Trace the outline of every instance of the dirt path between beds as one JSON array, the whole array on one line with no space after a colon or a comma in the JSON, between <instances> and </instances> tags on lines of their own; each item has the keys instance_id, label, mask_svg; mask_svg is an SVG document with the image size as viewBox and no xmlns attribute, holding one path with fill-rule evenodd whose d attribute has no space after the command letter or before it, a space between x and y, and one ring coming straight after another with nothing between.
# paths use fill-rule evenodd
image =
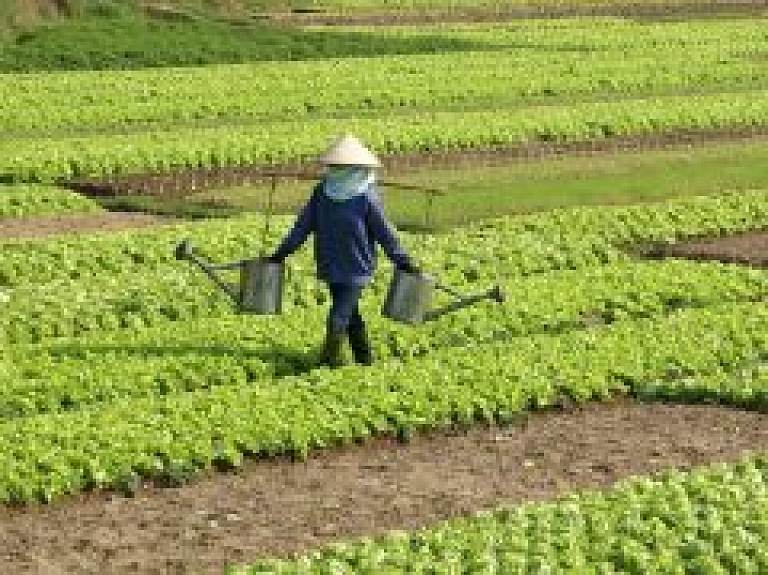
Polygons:
<instances>
[{"instance_id":1,"label":"dirt path between beds","mask_svg":"<svg viewBox=\"0 0 768 575\"><path fill-rule=\"evenodd\" d=\"M134 228L164 225L178 224L181 220L174 218L167 218L141 213L117 212L97 212L93 213L62 214L47 216L40 216L4 219L0 220L0 239L25 239L43 237L61 234L87 233L102 231L117 231Z\"/></svg>"},{"instance_id":2,"label":"dirt path between beds","mask_svg":"<svg viewBox=\"0 0 768 575\"><path fill-rule=\"evenodd\" d=\"M660 246L647 255L658 257L677 257L698 260L717 260L726 262L746 264L756 267L768 267L768 231L757 231L734 234L720 237L711 237L696 239L672 245Z\"/></svg>"},{"instance_id":3,"label":"dirt path between beds","mask_svg":"<svg viewBox=\"0 0 768 575\"><path fill-rule=\"evenodd\" d=\"M466 433L417 436L407 445L379 438L361 446L312 454L306 462L250 461L238 473L209 475L192 484L176 489L146 489L133 498L101 493L82 495L46 506L24 509L0 508L0 573L100 573L221 573L227 565L248 563L260 555L285 555L314 548L330 541L380 533L392 529L412 529L455 516L522 500L545 500L576 489L608 487L619 479L672 467L681 468L733 460L743 451L768 449L768 414L704 406L644 405L622 400L609 404L592 404L580 410L531 414L525 423L505 429L475 428Z\"/></svg>"},{"instance_id":4,"label":"dirt path between beds","mask_svg":"<svg viewBox=\"0 0 768 575\"><path fill-rule=\"evenodd\" d=\"M760 0L683 0L674 2L615 2L592 6L566 2L561 4L518 6L500 5L492 8L484 7L469 7L449 9L417 9L380 11L370 10L342 14L309 9L278 13L265 13L256 16L262 19L284 24L301 25L362 25L385 26L401 25L500 22L531 19L550 19L580 17L613 17L652 21L721 17L754 17L763 14L768 8L768 2Z\"/></svg>"}]
</instances>

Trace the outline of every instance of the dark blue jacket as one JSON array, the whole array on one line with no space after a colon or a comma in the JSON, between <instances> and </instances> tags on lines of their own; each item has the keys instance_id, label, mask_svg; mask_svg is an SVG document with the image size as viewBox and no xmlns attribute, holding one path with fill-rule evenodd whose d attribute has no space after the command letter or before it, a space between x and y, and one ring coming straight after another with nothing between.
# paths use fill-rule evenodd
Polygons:
<instances>
[{"instance_id":1,"label":"dark blue jacket","mask_svg":"<svg viewBox=\"0 0 768 575\"><path fill-rule=\"evenodd\" d=\"M376 266L376 243L381 245L386 255L398 266L409 264L410 260L398 241L395 231L386 219L375 188L371 187L368 192L340 202L333 201L324 194L322 182L316 185L310 198L300 213L292 229L273 255L281 260L299 248L306 240L310 233L314 233L314 249L318 278L329 283L364 285L370 281Z\"/></svg>"}]
</instances>

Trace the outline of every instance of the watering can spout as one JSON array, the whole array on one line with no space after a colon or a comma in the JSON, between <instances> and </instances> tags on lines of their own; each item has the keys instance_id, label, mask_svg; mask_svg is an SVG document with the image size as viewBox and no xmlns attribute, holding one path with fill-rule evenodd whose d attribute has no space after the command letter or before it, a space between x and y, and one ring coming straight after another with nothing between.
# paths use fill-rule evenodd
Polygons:
<instances>
[{"instance_id":1,"label":"watering can spout","mask_svg":"<svg viewBox=\"0 0 768 575\"><path fill-rule=\"evenodd\" d=\"M491 299L492 299L498 303L504 303L506 300L506 295L499 285L497 285L489 291L489 295Z\"/></svg>"},{"instance_id":2,"label":"watering can spout","mask_svg":"<svg viewBox=\"0 0 768 575\"><path fill-rule=\"evenodd\" d=\"M237 304L240 298L239 291L236 286L225 281L216 273L216 269L222 269L223 266L214 266L193 252L193 247L189 241L185 239L177 245L174 251L175 258L178 260L186 260L195 264L223 291ZM238 263L225 266L229 268L241 265Z\"/></svg>"},{"instance_id":3,"label":"watering can spout","mask_svg":"<svg viewBox=\"0 0 768 575\"><path fill-rule=\"evenodd\" d=\"M185 239L178 244L174 251L175 259L180 260L187 260L191 255L192 251L191 245L188 239Z\"/></svg>"},{"instance_id":4,"label":"watering can spout","mask_svg":"<svg viewBox=\"0 0 768 575\"><path fill-rule=\"evenodd\" d=\"M450 313L469 307L483 300L490 300L502 304L505 300L505 295L499 285L494 287L483 293L466 296L461 297L455 301L440 308L426 312L424 316L424 321L431 321ZM452 295L456 295L453 291L444 289L443 291L449 291ZM435 285L440 289L445 287L439 284Z\"/></svg>"}]
</instances>

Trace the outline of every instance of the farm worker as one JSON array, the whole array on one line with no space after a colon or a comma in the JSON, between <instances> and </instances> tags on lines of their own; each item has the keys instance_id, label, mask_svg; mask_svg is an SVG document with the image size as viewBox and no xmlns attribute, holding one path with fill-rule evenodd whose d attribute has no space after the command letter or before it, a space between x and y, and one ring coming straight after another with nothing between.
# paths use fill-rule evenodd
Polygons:
<instances>
[{"instance_id":1,"label":"farm worker","mask_svg":"<svg viewBox=\"0 0 768 575\"><path fill-rule=\"evenodd\" d=\"M356 364L372 365L373 360L371 347L358 303L364 286L370 282L376 266L376 243L381 245L385 253L398 269L411 273L418 271L397 239L395 230L385 217L376 189L376 168L382 167L378 158L354 136L346 135L335 142L318 160L327 169L299 214L292 229L269 260L274 263L280 263L303 244L310 233L314 233L314 251L318 278L328 284L332 302L327 320L326 335L320 363L335 367L342 365L342 348L347 335Z\"/></svg>"}]
</instances>

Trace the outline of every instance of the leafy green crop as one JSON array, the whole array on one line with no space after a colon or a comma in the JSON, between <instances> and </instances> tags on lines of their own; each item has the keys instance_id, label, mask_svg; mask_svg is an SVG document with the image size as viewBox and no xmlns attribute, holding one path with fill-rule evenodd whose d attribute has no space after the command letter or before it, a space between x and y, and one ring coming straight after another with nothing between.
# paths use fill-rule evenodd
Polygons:
<instances>
[{"instance_id":1,"label":"leafy green crop","mask_svg":"<svg viewBox=\"0 0 768 575\"><path fill-rule=\"evenodd\" d=\"M669 241L688 236L750 229L763 226L768 210L766 192L758 191L712 197L689 198L652 205L606 208L574 208L527 216L503 218L441 236L419 237L403 234L404 243L425 268L463 292L476 292L498 282L509 293L509 302L501 308L487 305L461 313L459 322L472 338L494 332L485 326L491 323L508 335L562 330L652 314L679 307L758 298L765 292L764 272L736 266L680 262L642 263L634 261L618 247L638 242ZM234 313L226 296L217 290L200 271L171 257L174 244L188 235L215 261L230 261L256 253L255 237L264 220L250 216L242 218L112 234L72 235L54 239L0 242L0 339L8 343L39 342L51 337L77 337L123 330L133 338L137 332L154 329L161 343L173 329L172 322L225 317ZM290 260L284 316L274 323L262 318L242 318L256 333L265 328L281 338L283 333L303 334L310 340L321 320L304 321L308 312L317 313L327 302L327 292L315 279L310 247ZM384 262L363 302L368 314L377 314L388 285L390 267ZM267 252L285 230L291 219L281 218L268 239ZM390 344L389 348L401 354L403 346ZM425 350L423 343L409 348ZM435 306L447 301L438 297Z\"/></svg>"},{"instance_id":2,"label":"leafy green crop","mask_svg":"<svg viewBox=\"0 0 768 575\"><path fill-rule=\"evenodd\" d=\"M4 219L70 213L80 213L101 211L100 205L94 201L67 190L50 186L29 184L31 185L0 186L0 220Z\"/></svg>"},{"instance_id":3,"label":"leafy green crop","mask_svg":"<svg viewBox=\"0 0 768 575\"><path fill-rule=\"evenodd\" d=\"M768 193L762 189L714 196L675 199L660 203L630 206L565 208L531 215L502 217L443 235L424 237L403 233L403 244L425 267L440 275L475 277L477 282L486 281L498 274L522 276L558 269L584 269L590 266L625 261L630 257L618 247L639 242L675 241L692 236L735 232L762 228L768 215ZM189 236L205 255L216 261L231 261L254 256L263 249L268 254L292 222L292 218L276 217L264 247L258 244L263 218L254 214L230 219L105 234L75 234L49 239L0 242L0 287L14 288L69 279L87 282L93 276L130 272L148 276L168 273L169 264L177 267L188 264L174 260L173 249L181 238ZM304 248L290 263L294 288L314 274L310 248ZM188 274L200 273L188 268Z\"/></svg>"},{"instance_id":4,"label":"leafy green crop","mask_svg":"<svg viewBox=\"0 0 768 575\"><path fill-rule=\"evenodd\" d=\"M472 273L474 268L444 271L441 277L466 292L480 291L493 281L501 283L508 297L506 305L484 305L461 314L462 322L475 326L495 326L493 332L501 331L514 336L541 331L555 332L585 326L650 315L673 309L719 302L758 299L768 296L768 274L741 265L670 260L663 262L621 262L575 270L561 270L525 277L517 275L514 269L500 270L498 274ZM103 341L104 332L128 330L130 339L147 330L156 333L159 341L165 340L163 333L177 329L168 322L192 322L207 318L215 333L218 318L236 313L230 300L198 270L178 265L160 267L150 274L133 271L81 279L29 285L7 291L0 324L0 332L9 344L41 342L50 337L80 337L85 346L91 341ZM310 278L296 276L286 288L285 313L278 323L262 318L243 319L254 330L261 331L264 326L278 339L284 334L286 342L309 329L319 333L322 321L314 317L327 307L327 289ZM390 270L382 266L371 291L362 300L367 316L379 315ZM434 304L437 308L451 299L438 295ZM426 328L428 332L445 330L442 323L433 329ZM488 327L472 328L473 334Z\"/></svg>"},{"instance_id":5,"label":"leafy green crop","mask_svg":"<svg viewBox=\"0 0 768 575\"><path fill-rule=\"evenodd\" d=\"M485 305L412 329L377 318L376 348L382 358L375 371L352 366L336 371L315 368L306 350L316 342L323 314L307 248L292 261L293 275L288 286L290 313L278 319L231 315L224 301L196 270L172 259L172 248L181 237L191 237L218 261L235 259L255 250L254 235L263 220L256 217L122 233L3 243L0 255L4 335L41 341L33 345L4 345L0 350L0 414L0 499L8 501L46 500L93 486L134 486L142 475L176 482L204 467L238 465L246 455L288 453L304 458L310 449L364 439L375 433L393 433L405 438L416 429L492 420L505 422L521 411L630 393L648 397L701 397L754 408L765 407L765 379L751 375L768 357L764 271L719 264L635 262L617 247L624 243L672 240L693 235L761 227L768 212L765 191L627 207L569 209L528 216L503 218L441 236L403 238L416 258L448 282L468 292L498 280L514 297L503 308ZM366 301L367 311L377 308L387 284L378 276ZM50 339L44 327L57 326L74 337ZM291 221L284 217L268 242L273 243ZM104 305L87 311L99 293ZM711 384L732 376L728 385Z\"/></svg>"},{"instance_id":6,"label":"leafy green crop","mask_svg":"<svg viewBox=\"0 0 768 575\"><path fill-rule=\"evenodd\" d=\"M137 133L81 136L21 137L0 142L0 176L21 181L50 181L62 178L150 172L167 172L174 168L215 168L226 166L274 164L312 161L327 147L329 138L341 133L354 132L380 154L462 150L474 148L500 148L536 142L584 141L613 136L653 134L663 131L763 126L768 122L768 91L758 90L710 94L667 95L610 101L518 106L502 110L401 112L370 118L322 118L309 121L304 118L259 123L259 129L241 125L195 128L154 129Z\"/></svg>"},{"instance_id":7,"label":"leafy green crop","mask_svg":"<svg viewBox=\"0 0 768 575\"><path fill-rule=\"evenodd\" d=\"M605 21L588 31L579 20L565 21L554 27L539 23L540 31L518 26L497 27L498 41L487 34L488 26L473 26L438 37L438 41L458 34L470 49L429 54L386 55L363 58L345 58L113 72L73 72L15 75L0 87L0 100L7 104L0 111L0 128L7 134L50 134L62 131L81 133L98 131L131 132L155 126L186 126L214 122L261 122L300 118L304 121L336 116L349 117L387 114L405 109L422 111L495 109L592 98L613 99L634 95L661 95L689 91L701 93L766 87L766 64L750 56L767 21L757 19L737 28L727 21L715 29L705 22L691 22L684 32L673 24L651 30L646 26L627 26L619 21ZM422 33L383 34L393 41L436 38L442 28L421 28ZM598 41L604 44L600 48L572 46ZM19 114L17 110L46 110L45 114ZM667 28L676 29L682 35L670 40ZM373 38L381 36L381 30L364 30ZM474 30L480 41L467 34Z\"/></svg>"},{"instance_id":8,"label":"leafy green crop","mask_svg":"<svg viewBox=\"0 0 768 575\"><path fill-rule=\"evenodd\" d=\"M41 345L8 347L5 355L17 370L5 386L0 401L0 416L8 418L53 411L70 410L127 397L143 397L256 381L263 382L311 370L318 354L314 352L325 322L325 307L296 308L275 322L266 318L236 317L227 309L200 307L184 308L179 294L166 295L177 304L163 307L130 308L124 299L113 300L126 304L125 308L87 317L88 300L65 321L83 332L72 338L45 339ZM546 274L525 279L508 279L505 286L510 300L503 306L487 304L413 328L398 325L378 315L381 298L365 297L364 306L379 359L427 357L454 347L470 346L543 333L557 334L670 313L686 308L762 300L768 296L768 275L763 271L732 265L672 261L663 263L636 263ZM59 317L42 315L26 325L35 330L24 334L42 337L44 328L57 329ZM164 309L186 316L184 321L157 320ZM11 322L22 323L21 311L11 314ZM52 300L61 305L76 295L67 289L68 300Z\"/></svg>"},{"instance_id":9,"label":"leafy green crop","mask_svg":"<svg viewBox=\"0 0 768 575\"><path fill-rule=\"evenodd\" d=\"M668 317L616 324L602 330L512 339L500 343L441 349L425 356L380 362L375 370L351 366L334 371L322 369L278 381L249 377L247 355L201 355L196 374L204 381L223 376L231 381L207 389L123 399L69 413L47 414L0 422L0 499L10 501L46 500L93 486L121 484L129 476L176 478L213 465L238 466L244 456L286 453L305 458L311 449L361 440L380 432L407 437L415 430L455 424L468 425L480 420L506 422L522 411L573 402L596 400L631 391L635 383L734 372L768 359L767 305L750 303L681 311ZM754 382L738 401L760 408L766 396L764 382ZM131 361L126 359L122 382L129 382ZM96 373L106 386L118 380ZM50 381L55 386L56 370L50 371ZM139 377L131 383L138 387L144 384ZM35 395L26 395L33 404Z\"/></svg>"}]
</instances>

